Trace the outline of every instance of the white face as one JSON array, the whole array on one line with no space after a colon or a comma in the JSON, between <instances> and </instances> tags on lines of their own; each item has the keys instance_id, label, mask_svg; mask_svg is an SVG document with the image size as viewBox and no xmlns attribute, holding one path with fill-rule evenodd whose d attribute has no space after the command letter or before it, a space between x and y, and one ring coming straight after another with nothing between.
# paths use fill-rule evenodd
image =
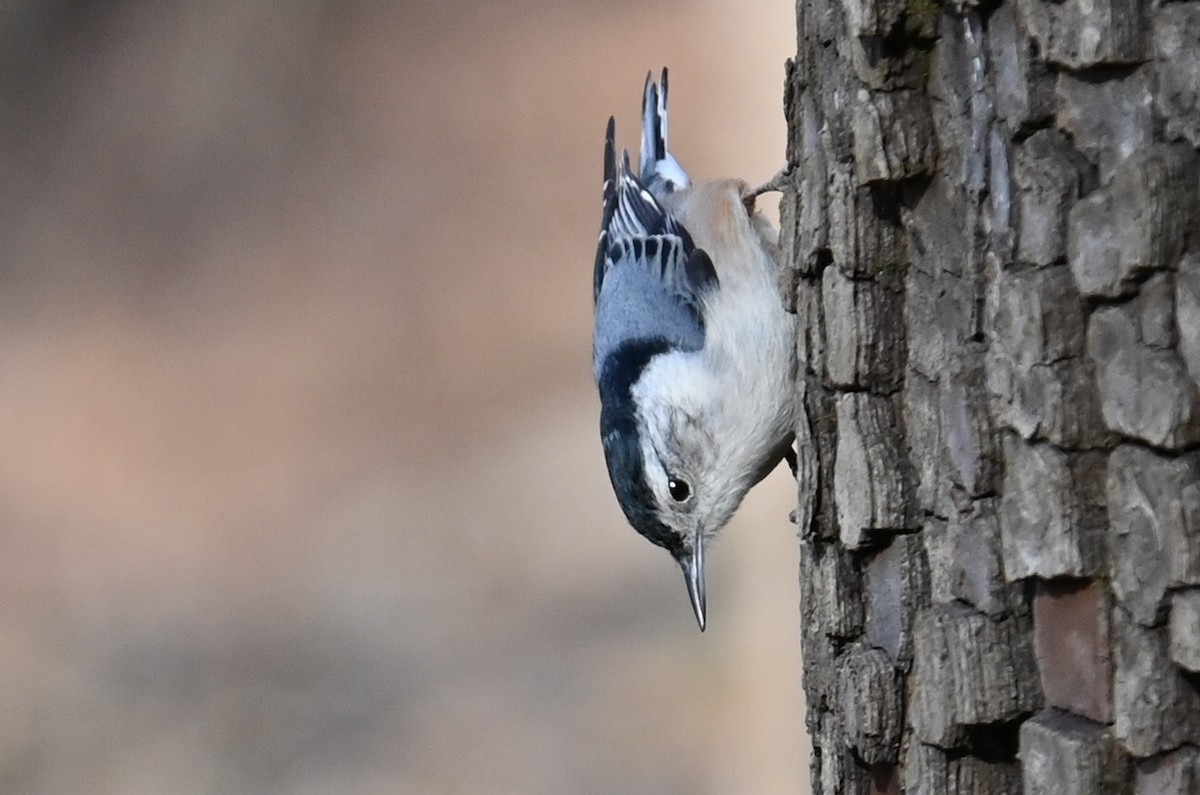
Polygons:
<instances>
[{"instance_id":1,"label":"white face","mask_svg":"<svg viewBox=\"0 0 1200 795\"><path fill-rule=\"evenodd\" d=\"M657 512L662 522L681 536L687 547L692 548L698 533L708 538L728 522L750 484L739 482L739 462L730 459L729 448L714 431L714 421L719 421L720 405L694 399L697 394L717 394L677 372L670 378L671 367L659 367L656 361L648 378L643 378L635 388L635 401L643 391L643 401L638 401L644 474L655 501ZM653 401L644 393L665 382L672 384L670 391L657 391ZM671 359L674 354L659 358Z\"/></svg>"},{"instance_id":2,"label":"white face","mask_svg":"<svg viewBox=\"0 0 1200 795\"><path fill-rule=\"evenodd\" d=\"M711 438L693 418L677 411L669 411L666 418L654 416L644 428L642 450L645 476L656 503L658 514L663 523L674 530L691 546L706 513L705 506L708 501L709 487L704 474L710 470L715 457Z\"/></svg>"}]
</instances>

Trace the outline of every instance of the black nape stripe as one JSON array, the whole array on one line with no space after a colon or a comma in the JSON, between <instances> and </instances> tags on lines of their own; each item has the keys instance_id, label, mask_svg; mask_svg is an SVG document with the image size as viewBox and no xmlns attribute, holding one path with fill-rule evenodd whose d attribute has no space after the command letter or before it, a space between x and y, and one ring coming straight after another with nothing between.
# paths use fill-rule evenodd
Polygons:
<instances>
[{"instance_id":1,"label":"black nape stripe","mask_svg":"<svg viewBox=\"0 0 1200 795\"><path fill-rule=\"evenodd\" d=\"M627 341L607 356L603 365L598 385L601 401L600 431L610 480L622 509L631 525L648 540L666 549L677 557L683 552L683 539L659 519L652 492L646 482L632 388L654 357L671 349L669 343L662 338Z\"/></svg>"}]
</instances>

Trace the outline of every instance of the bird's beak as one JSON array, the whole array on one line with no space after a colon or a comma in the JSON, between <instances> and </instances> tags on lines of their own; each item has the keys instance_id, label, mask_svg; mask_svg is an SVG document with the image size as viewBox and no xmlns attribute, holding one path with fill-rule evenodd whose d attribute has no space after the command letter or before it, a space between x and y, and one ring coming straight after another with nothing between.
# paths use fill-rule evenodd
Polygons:
<instances>
[{"instance_id":1,"label":"bird's beak","mask_svg":"<svg viewBox=\"0 0 1200 795\"><path fill-rule=\"evenodd\" d=\"M691 555L687 555L680 561L684 574L689 596L700 630L704 631L706 624L706 608L703 557L703 540L698 534Z\"/></svg>"}]
</instances>

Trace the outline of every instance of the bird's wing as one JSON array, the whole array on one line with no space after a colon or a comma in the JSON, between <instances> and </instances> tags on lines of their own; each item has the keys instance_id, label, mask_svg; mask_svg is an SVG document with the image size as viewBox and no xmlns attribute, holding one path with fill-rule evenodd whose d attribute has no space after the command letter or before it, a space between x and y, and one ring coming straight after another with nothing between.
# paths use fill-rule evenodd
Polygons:
<instances>
[{"instance_id":1,"label":"bird's wing","mask_svg":"<svg viewBox=\"0 0 1200 795\"><path fill-rule=\"evenodd\" d=\"M695 246L688 231L670 215L630 170L627 153L618 169L615 156L614 125L610 118L605 146L604 214L595 260L594 297L596 312L596 353L598 357L628 339L661 339L684 350L696 350L704 345L704 294L718 283L716 271L707 253Z\"/></svg>"}]
</instances>

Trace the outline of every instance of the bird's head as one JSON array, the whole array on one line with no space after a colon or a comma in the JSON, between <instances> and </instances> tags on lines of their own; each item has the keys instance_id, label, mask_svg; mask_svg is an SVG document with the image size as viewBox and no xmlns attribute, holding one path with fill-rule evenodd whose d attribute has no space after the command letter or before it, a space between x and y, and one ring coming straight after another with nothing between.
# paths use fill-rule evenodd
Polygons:
<instances>
[{"instance_id":1,"label":"bird's head","mask_svg":"<svg viewBox=\"0 0 1200 795\"><path fill-rule=\"evenodd\" d=\"M749 486L727 459L728 453L714 434L710 406L690 396L705 393L704 385L692 383L696 376L681 372L676 363L686 366L685 357L693 355L659 348L636 352L647 360L639 363L640 376L618 400L610 393L601 411L601 434L610 479L622 509L632 526L644 537L667 550L682 568L693 610L702 631L706 624L704 564L704 543L729 521Z\"/></svg>"}]
</instances>

